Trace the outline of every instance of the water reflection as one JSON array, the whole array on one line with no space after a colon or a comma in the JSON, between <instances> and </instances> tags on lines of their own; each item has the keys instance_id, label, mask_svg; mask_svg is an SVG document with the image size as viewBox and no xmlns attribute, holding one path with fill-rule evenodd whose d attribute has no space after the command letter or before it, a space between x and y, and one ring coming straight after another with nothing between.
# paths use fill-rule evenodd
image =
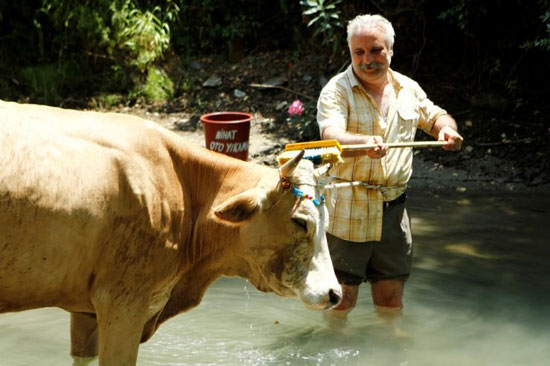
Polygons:
<instances>
[{"instance_id":1,"label":"water reflection","mask_svg":"<svg viewBox=\"0 0 550 366\"><path fill-rule=\"evenodd\" d=\"M140 348L138 365L367 365L546 365L550 357L550 314L548 306L550 299L549 269L550 247L550 196L534 197L523 195L489 196L471 194L433 195L412 192L409 205L412 216L415 245L415 269L405 289L405 310L397 325L408 335L397 338L393 329L375 314L366 284L361 290L358 307L351 313L347 328L337 332L327 329L319 313L306 310L298 301L259 293L250 285L240 279L221 279L210 288L202 304L193 311L179 316L163 325L154 337ZM0 365L69 366L73 364L69 355L69 316L62 311L55 309L41 309L22 313L0 315Z\"/></svg>"}]
</instances>

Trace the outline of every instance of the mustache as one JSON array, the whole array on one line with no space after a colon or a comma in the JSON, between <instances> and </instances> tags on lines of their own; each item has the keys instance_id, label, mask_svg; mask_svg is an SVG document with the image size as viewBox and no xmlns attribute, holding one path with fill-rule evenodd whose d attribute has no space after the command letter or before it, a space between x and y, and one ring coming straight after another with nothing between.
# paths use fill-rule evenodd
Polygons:
<instances>
[{"instance_id":1,"label":"mustache","mask_svg":"<svg viewBox=\"0 0 550 366\"><path fill-rule=\"evenodd\" d=\"M368 64L361 64L359 65L359 69L361 70L378 69L376 70L382 69L384 68L384 64L374 61L372 63Z\"/></svg>"}]
</instances>

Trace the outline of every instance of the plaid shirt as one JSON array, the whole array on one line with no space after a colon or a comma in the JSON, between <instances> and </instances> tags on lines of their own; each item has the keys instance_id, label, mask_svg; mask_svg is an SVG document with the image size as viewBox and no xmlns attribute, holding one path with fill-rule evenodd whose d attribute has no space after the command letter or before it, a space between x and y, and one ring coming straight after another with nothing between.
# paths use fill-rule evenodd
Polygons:
<instances>
[{"instance_id":1,"label":"plaid shirt","mask_svg":"<svg viewBox=\"0 0 550 366\"><path fill-rule=\"evenodd\" d=\"M347 70L333 77L323 89L318 101L317 119L321 133L327 126L338 126L351 133L382 136L385 142L409 142L414 140L417 128L429 132L437 118L447 112L433 104L418 84L410 78L391 70L389 70L396 97L396 103L391 103L386 120L380 113L373 98L366 92L356 77L350 64ZM413 148L390 148L382 159L371 159L366 156L345 158L343 163L336 166L331 171L337 182L360 181L379 188L360 186L328 189L326 193L330 216L328 232L342 239L355 242L380 241L382 233L383 202L392 200L400 196L405 190L412 171Z\"/></svg>"}]
</instances>

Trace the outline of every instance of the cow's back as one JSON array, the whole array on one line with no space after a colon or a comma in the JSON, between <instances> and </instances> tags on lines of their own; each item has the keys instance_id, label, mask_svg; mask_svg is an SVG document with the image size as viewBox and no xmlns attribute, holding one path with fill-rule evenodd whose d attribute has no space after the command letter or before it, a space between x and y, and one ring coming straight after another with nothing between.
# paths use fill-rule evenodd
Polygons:
<instances>
[{"instance_id":1,"label":"cow's back","mask_svg":"<svg viewBox=\"0 0 550 366\"><path fill-rule=\"evenodd\" d=\"M140 259L155 249L135 246L137 236L151 236L151 245L159 245L172 235L169 227L174 218L169 207L179 194L173 186L175 178L166 167L169 157L156 126L137 118L122 115L72 111L40 106L0 102L0 311L19 310L41 306L54 305L77 311L92 311L92 304L81 300L88 298L95 285L104 279L116 282L117 273L108 272L111 267L123 273L129 260L136 269ZM176 269L167 264L167 272Z\"/></svg>"}]
</instances>

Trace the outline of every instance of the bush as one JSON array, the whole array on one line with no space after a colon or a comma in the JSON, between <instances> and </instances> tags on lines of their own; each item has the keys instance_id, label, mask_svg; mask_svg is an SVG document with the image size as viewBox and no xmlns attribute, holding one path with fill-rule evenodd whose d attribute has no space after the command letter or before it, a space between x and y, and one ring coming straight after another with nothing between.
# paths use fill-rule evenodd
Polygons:
<instances>
[{"instance_id":1,"label":"bush","mask_svg":"<svg viewBox=\"0 0 550 366\"><path fill-rule=\"evenodd\" d=\"M155 103L165 102L171 99L174 95L174 84L167 74L164 70L158 67L150 67L148 73L147 78L143 87L143 95L147 101Z\"/></svg>"},{"instance_id":2,"label":"bush","mask_svg":"<svg viewBox=\"0 0 550 366\"><path fill-rule=\"evenodd\" d=\"M130 89L134 83L147 80L148 70L161 61L164 54L170 45L170 29L169 22L176 20L179 9L174 1L169 0L163 1L163 7L155 5L155 1L148 2L133 0L42 0L38 5L35 1L23 0L18 7L11 5L0 7L0 16L5 19L7 12L11 13L6 28L0 25L0 30L7 32L13 30L0 45L0 70L10 69L10 64L23 64L23 68L19 74L23 85L28 87L32 97L46 103L54 103L80 87L82 78L87 78L87 91L93 93L94 89L105 91L111 90ZM22 14L27 17L13 20Z\"/></svg>"},{"instance_id":3,"label":"bush","mask_svg":"<svg viewBox=\"0 0 550 366\"><path fill-rule=\"evenodd\" d=\"M343 27L340 17L340 11L336 6L342 2L342 0L335 0L331 2L323 0L301 0L300 3L303 8L303 15L309 18L308 27L313 27L314 29L313 37L322 36L322 45L326 46L331 42L333 45L332 50L333 54L337 52L340 46L341 40L338 33Z\"/></svg>"},{"instance_id":4,"label":"bush","mask_svg":"<svg viewBox=\"0 0 550 366\"><path fill-rule=\"evenodd\" d=\"M72 92L83 83L84 79L80 76L83 74L79 72L79 64L70 61L65 62L25 67L20 72L20 77L23 81L23 84L26 88L29 96L38 102L48 104L58 104L61 100Z\"/></svg>"},{"instance_id":5,"label":"bush","mask_svg":"<svg viewBox=\"0 0 550 366\"><path fill-rule=\"evenodd\" d=\"M350 58L342 44L345 40L344 22L362 13L380 13L392 21L396 30L396 56L393 67L422 81L429 80L445 75L469 89L499 88L516 97L533 86L544 84L550 73L550 0L539 0L529 3L518 0L490 0L479 3L463 0L452 0L441 2L426 0L410 1L380 0L376 2L329 0L284 0L269 2L250 0L22 0L0 2L0 98L12 93L29 93L35 98L52 101L81 92L82 79L86 80L86 93L92 94L135 91L151 77L149 70L163 66L167 52L192 60L199 54L210 53L229 62L252 50L275 50L292 49L298 58L307 53L322 53L330 58L329 62L321 66L327 74L337 71ZM177 80L177 85L186 84Z\"/></svg>"}]
</instances>

